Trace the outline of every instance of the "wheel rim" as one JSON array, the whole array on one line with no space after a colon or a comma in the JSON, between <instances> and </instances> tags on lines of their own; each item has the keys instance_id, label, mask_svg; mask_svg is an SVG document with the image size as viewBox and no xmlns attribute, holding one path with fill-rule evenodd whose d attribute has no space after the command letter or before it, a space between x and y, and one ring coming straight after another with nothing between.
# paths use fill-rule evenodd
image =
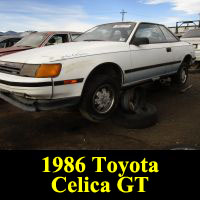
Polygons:
<instances>
[{"instance_id":1,"label":"wheel rim","mask_svg":"<svg viewBox=\"0 0 200 200\"><path fill-rule=\"evenodd\" d=\"M187 73L185 68L184 67L181 73L181 82L184 83L186 82L187 78Z\"/></svg>"},{"instance_id":2,"label":"wheel rim","mask_svg":"<svg viewBox=\"0 0 200 200\"><path fill-rule=\"evenodd\" d=\"M113 106L115 101L114 92L113 88L109 85L104 85L100 87L95 91L95 92L93 96L93 107L96 112L100 114L105 114L109 112Z\"/></svg>"},{"instance_id":3,"label":"wheel rim","mask_svg":"<svg viewBox=\"0 0 200 200\"><path fill-rule=\"evenodd\" d=\"M136 109L138 104L138 99L139 97L136 91L134 91L131 96L130 99L129 105L129 109L134 112L135 112Z\"/></svg>"}]
</instances>

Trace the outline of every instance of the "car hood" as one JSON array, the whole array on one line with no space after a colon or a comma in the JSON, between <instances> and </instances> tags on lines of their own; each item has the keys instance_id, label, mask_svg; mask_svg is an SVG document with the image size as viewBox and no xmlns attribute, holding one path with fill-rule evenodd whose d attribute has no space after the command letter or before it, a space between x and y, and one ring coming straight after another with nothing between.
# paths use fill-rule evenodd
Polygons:
<instances>
[{"instance_id":1,"label":"car hood","mask_svg":"<svg viewBox=\"0 0 200 200\"><path fill-rule=\"evenodd\" d=\"M45 47L33 49L17 53L14 54L1 57L0 60L10 62L28 63L33 64L45 63L56 62L61 60L75 58L85 56L95 55L100 54L123 51L127 51L127 44L123 42L105 42L100 41L96 42L74 42L56 45Z\"/></svg>"},{"instance_id":2,"label":"car hood","mask_svg":"<svg viewBox=\"0 0 200 200\"><path fill-rule=\"evenodd\" d=\"M4 53L14 51L18 51L22 50L31 49L31 47L27 47L19 46L21 47L11 46L13 47L1 48L0 49L0 53Z\"/></svg>"}]
</instances>

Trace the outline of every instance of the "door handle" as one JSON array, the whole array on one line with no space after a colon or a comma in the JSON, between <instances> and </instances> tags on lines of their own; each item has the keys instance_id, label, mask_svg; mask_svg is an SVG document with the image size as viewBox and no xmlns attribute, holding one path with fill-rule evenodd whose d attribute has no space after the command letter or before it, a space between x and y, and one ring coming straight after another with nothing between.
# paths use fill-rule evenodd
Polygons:
<instances>
[{"instance_id":1,"label":"door handle","mask_svg":"<svg viewBox=\"0 0 200 200\"><path fill-rule=\"evenodd\" d=\"M169 46L169 48L166 48L167 53L168 52L172 52L172 50Z\"/></svg>"}]
</instances>

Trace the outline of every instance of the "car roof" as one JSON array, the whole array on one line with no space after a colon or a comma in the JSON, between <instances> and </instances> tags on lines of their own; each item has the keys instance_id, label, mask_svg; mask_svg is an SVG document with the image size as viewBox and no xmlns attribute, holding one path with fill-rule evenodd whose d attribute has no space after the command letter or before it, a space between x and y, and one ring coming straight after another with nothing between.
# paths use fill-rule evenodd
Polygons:
<instances>
[{"instance_id":1,"label":"car roof","mask_svg":"<svg viewBox=\"0 0 200 200\"><path fill-rule=\"evenodd\" d=\"M42 33L50 35L53 34L69 34L67 33L74 34L82 34L82 32L66 31L44 31L40 32L34 32L30 34L37 33Z\"/></svg>"},{"instance_id":2,"label":"car roof","mask_svg":"<svg viewBox=\"0 0 200 200\"><path fill-rule=\"evenodd\" d=\"M102 24L99 25L113 24L121 24L125 23L123 24L129 23L133 23L138 24L142 23L149 24L162 25L163 27L163 24L154 23L152 22L138 21L129 21L121 22L117 21L119 22L115 22ZM98 25L97 24L97 26L98 26Z\"/></svg>"},{"instance_id":3,"label":"car roof","mask_svg":"<svg viewBox=\"0 0 200 200\"><path fill-rule=\"evenodd\" d=\"M114 22L102 24L97 25L95 26L99 26L109 24L120 24L133 23L138 23L134 21L127 21L125 22Z\"/></svg>"}]
</instances>

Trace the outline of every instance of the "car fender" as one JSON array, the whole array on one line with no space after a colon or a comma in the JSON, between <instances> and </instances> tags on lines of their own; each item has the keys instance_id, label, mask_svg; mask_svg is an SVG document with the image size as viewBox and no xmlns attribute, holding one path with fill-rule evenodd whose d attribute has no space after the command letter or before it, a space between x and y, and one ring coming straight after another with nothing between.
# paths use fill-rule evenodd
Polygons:
<instances>
[{"instance_id":1,"label":"car fender","mask_svg":"<svg viewBox=\"0 0 200 200\"><path fill-rule=\"evenodd\" d=\"M58 77L54 78L54 82L78 79L83 79L82 83L75 84L68 86L68 89L71 88L70 94L66 92L66 96L71 95L73 89L73 94L77 96L80 96L82 92L85 83L88 77L93 70L100 65L106 63L112 63L120 67L122 73L125 73L124 72L126 68L130 68L131 65L130 52L127 51L125 52L109 53L105 54L86 56L84 56L77 58L68 59L61 61L62 65L62 69L60 74ZM65 90L63 85L63 87L59 86L61 87L56 87L54 90L54 97L56 98L61 97L63 91L65 95L64 89Z\"/></svg>"}]
</instances>

